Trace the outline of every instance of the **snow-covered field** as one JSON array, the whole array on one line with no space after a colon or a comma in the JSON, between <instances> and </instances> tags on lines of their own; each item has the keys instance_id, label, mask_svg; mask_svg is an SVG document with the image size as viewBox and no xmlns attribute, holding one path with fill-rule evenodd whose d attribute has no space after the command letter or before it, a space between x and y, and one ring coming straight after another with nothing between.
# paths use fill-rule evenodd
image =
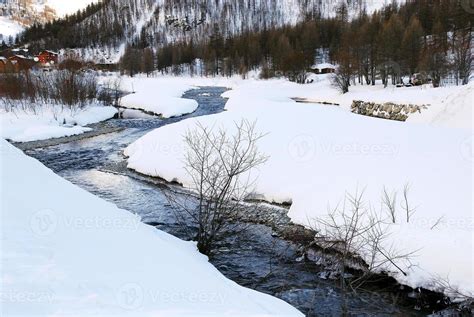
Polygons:
<instances>
[{"instance_id":1,"label":"snow-covered field","mask_svg":"<svg viewBox=\"0 0 474 317\"><path fill-rule=\"evenodd\" d=\"M303 316L297 310L281 300L240 286L221 275L196 248L192 242L185 242L140 222L138 217L75 186L55 174L33 158L28 157L4 140L0 140L1 208L1 250L0 254L1 272L0 292L1 298L0 315L5 316L240 316Z\"/></svg>"},{"instance_id":2,"label":"snow-covered field","mask_svg":"<svg viewBox=\"0 0 474 317\"><path fill-rule=\"evenodd\" d=\"M121 85L123 90L135 92L126 96L121 99L121 106L127 108L144 110L168 118L194 112L198 106L197 102L194 100L180 98L184 92L195 87L182 84L179 79L172 79L137 77L132 78L123 76Z\"/></svg>"},{"instance_id":3,"label":"snow-covered field","mask_svg":"<svg viewBox=\"0 0 474 317\"><path fill-rule=\"evenodd\" d=\"M330 86L327 77L321 76L319 81L310 85L298 85L282 80L261 81L232 79L212 82L234 88L224 95L230 98L226 106L227 111L216 115L190 119L152 131L128 147L126 151L129 167L145 174L158 175L168 180L177 179L186 185L191 183L183 168L184 145L181 136L198 122L206 126L223 127L231 131L234 122L242 118L257 120L258 129L269 134L261 141L260 149L272 158L258 170L259 177L256 192L269 201L292 201L289 216L296 222L310 227L316 218L327 216L328 207L334 207L343 200L346 194L364 190L365 205L388 217L388 213L380 208L383 189L398 192L396 223L390 226L389 244L401 252L417 251L411 260L398 263L409 275L405 276L391 267L384 267L402 283L439 290L432 280L442 278L471 296L474 291L472 248L473 244L472 191L472 84L461 87L440 88L416 87L411 88L353 87L350 93L342 96ZM351 114L348 109L353 99L430 104L430 109L407 122L396 122ZM410 184L409 200L416 211L408 224L400 204L405 184ZM290 97L304 97L316 100L341 103L341 107L312 104L297 104ZM181 78L182 85L210 85L212 80Z\"/></svg>"},{"instance_id":4,"label":"snow-covered field","mask_svg":"<svg viewBox=\"0 0 474 317\"><path fill-rule=\"evenodd\" d=\"M116 108L112 107L96 106L92 105L86 107L82 110L72 112L66 109L62 110L60 106L54 105L46 107L37 107L36 113L30 110L16 110L13 112L8 112L0 108L0 137L17 142L25 142L80 134L92 130L83 126L102 121L112 118L117 112Z\"/></svg>"},{"instance_id":5,"label":"snow-covered field","mask_svg":"<svg viewBox=\"0 0 474 317\"><path fill-rule=\"evenodd\" d=\"M410 87L397 88L394 86L389 86L385 88L380 84L375 86L359 85L350 87L349 93L345 94L340 94L337 90L332 87L329 79L330 75L323 75L321 76L311 76L315 81L310 90L307 86L302 86L295 88L294 97L306 98L309 100L324 102L330 102L340 104L342 108L349 110L353 100L369 101L382 103L389 102L401 104L428 105L428 109L419 114L417 113L410 115L407 121L417 123L426 123L437 126L472 129L473 115L472 107L474 92L474 85L472 82L467 86L457 86L433 88L429 85Z\"/></svg>"}]
</instances>

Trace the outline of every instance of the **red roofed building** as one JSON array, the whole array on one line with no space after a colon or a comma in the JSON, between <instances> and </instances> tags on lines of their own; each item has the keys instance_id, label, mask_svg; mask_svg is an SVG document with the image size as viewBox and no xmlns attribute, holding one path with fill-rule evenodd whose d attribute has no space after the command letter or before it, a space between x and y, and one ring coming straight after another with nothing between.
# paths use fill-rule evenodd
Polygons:
<instances>
[{"instance_id":1,"label":"red roofed building","mask_svg":"<svg viewBox=\"0 0 474 317\"><path fill-rule=\"evenodd\" d=\"M57 64L58 62L58 53L57 53L50 51L47 50L40 52L37 57L40 64Z\"/></svg>"}]
</instances>

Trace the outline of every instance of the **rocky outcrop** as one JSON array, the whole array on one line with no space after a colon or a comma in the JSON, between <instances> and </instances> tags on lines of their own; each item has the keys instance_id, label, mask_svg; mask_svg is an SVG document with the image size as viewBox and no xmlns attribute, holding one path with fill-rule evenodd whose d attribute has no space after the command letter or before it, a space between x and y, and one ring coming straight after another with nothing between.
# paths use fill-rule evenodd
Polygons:
<instances>
[{"instance_id":1,"label":"rocky outcrop","mask_svg":"<svg viewBox=\"0 0 474 317\"><path fill-rule=\"evenodd\" d=\"M351 106L351 111L354 113L374 117L387 119L391 120L402 121L406 121L409 115L416 112L420 112L424 109L427 109L427 105L400 104L397 104L389 102L380 104L380 103L362 101L358 100L354 100Z\"/></svg>"}]
</instances>

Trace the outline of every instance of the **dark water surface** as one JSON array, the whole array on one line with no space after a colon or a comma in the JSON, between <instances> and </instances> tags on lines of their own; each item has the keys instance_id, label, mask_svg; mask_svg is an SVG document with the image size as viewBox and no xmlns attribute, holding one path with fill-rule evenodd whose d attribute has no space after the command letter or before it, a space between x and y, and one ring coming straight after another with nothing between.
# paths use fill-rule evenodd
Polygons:
<instances>
[{"instance_id":1,"label":"dark water surface","mask_svg":"<svg viewBox=\"0 0 474 317\"><path fill-rule=\"evenodd\" d=\"M194 113L177 118L163 119L156 117L129 114L133 119L120 119L110 120L104 124L125 128L122 131L45 148L27 151L28 155L35 157L58 174L75 184L123 208L142 216L144 222L151 223L160 229L185 240L191 239L188 233L176 223L173 212L164 194L165 186L155 184L148 179L126 169L126 161L122 154L125 147L151 130L192 117L214 114L223 111L226 100L220 96L227 89L218 87L202 87L188 92L183 97L197 100L200 106ZM240 284L278 297L288 302L309 316L341 316L341 294L334 280L324 278L326 269L312 262L300 259L301 247L283 239L274 233L270 225L253 224L243 233L232 237L224 241L211 261L224 275ZM396 297L389 294L361 292L356 295L349 295L347 300L351 316L405 316L418 315L416 310L401 307ZM276 213L283 213L281 209Z\"/></svg>"}]
</instances>

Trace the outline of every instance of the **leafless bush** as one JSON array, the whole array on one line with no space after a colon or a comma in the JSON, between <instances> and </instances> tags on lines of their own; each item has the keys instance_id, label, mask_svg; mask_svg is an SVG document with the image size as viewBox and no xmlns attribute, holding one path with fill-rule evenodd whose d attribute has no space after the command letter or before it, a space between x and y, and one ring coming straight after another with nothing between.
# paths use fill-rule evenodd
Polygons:
<instances>
[{"instance_id":1,"label":"leafless bush","mask_svg":"<svg viewBox=\"0 0 474 317\"><path fill-rule=\"evenodd\" d=\"M392 220L387 221L378 213L364 203L363 192L356 192L354 196L347 194L342 204L331 210L325 218L317 219L314 228L317 232L314 243L327 250L326 254L331 254L331 260L336 262L340 275L340 284L342 291L342 306L344 312L347 308L345 301L345 295L348 290L355 291L364 284L371 275L381 270L386 270L390 267L406 276L406 274L397 262L408 262L414 252L399 252L393 245L389 244L387 239L390 234L390 227ZM349 267L358 268L363 274L348 281L345 269ZM383 195L382 202L390 211L393 207L394 201L387 195Z\"/></svg>"},{"instance_id":2,"label":"leafless bush","mask_svg":"<svg viewBox=\"0 0 474 317\"><path fill-rule=\"evenodd\" d=\"M120 78L118 78L112 81L107 81L101 88L98 94L98 100L104 105L109 105L120 106L120 102L122 95L121 85L121 81Z\"/></svg>"},{"instance_id":3,"label":"leafless bush","mask_svg":"<svg viewBox=\"0 0 474 317\"><path fill-rule=\"evenodd\" d=\"M78 59L72 58L68 58L64 60L63 60L58 66L60 70L67 70L72 72L76 72L83 68L85 64L84 62Z\"/></svg>"},{"instance_id":4,"label":"leafless bush","mask_svg":"<svg viewBox=\"0 0 474 317\"><path fill-rule=\"evenodd\" d=\"M169 195L170 201L176 211L177 218L181 224L187 227L191 225L197 229L196 237L198 249L203 253L209 255L217 243L226 237L239 231L243 221L251 212L255 211L256 206L243 203L252 192L256 178L252 176L252 171L267 160L267 157L261 154L258 149L257 144L263 135L256 131L256 124L243 120L235 125L236 133L231 135L223 128L216 130L198 124L195 129L187 131L185 135L185 142L187 149L185 156L185 168L192 181L191 188L193 197L197 200L197 204L189 204L187 199Z\"/></svg>"},{"instance_id":5,"label":"leafless bush","mask_svg":"<svg viewBox=\"0 0 474 317\"><path fill-rule=\"evenodd\" d=\"M96 97L98 92L97 83L95 76L91 74L80 74L75 72L62 70L62 71L55 72L52 78L53 99L59 104L63 104L68 106L71 108L77 107L82 108L90 101Z\"/></svg>"},{"instance_id":6,"label":"leafless bush","mask_svg":"<svg viewBox=\"0 0 474 317\"><path fill-rule=\"evenodd\" d=\"M474 294L462 291L456 286L451 283L449 277L436 276L432 278L431 282L434 287L435 288L442 293L453 299L457 302L459 302L461 307L464 306L469 307L474 304Z\"/></svg>"},{"instance_id":7,"label":"leafless bush","mask_svg":"<svg viewBox=\"0 0 474 317\"><path fill-rule=\"evenodd\" d=\"M5 73L0 75L0 97L4 98L15 99L20 99L24 97L24 87L26 86L26 82L24 76L19 76L15 73Z\"/></svg>"},{"instance_id":8,"label":"leafless bush","mask_svg":"<svg viewBox=\"0 0 474 317\"><path fill-rule=\"evenodd\" d=\"M8 111L12 111L18 108L25 110L29 110L36 111L36 108L42 105L61 105L62 108L66 107L73 111L83 107L97 98L98 90L96 76L93 74L86 74L73 72L66 70L40 73L27 72L4 74L0 76L0 104Z\"/></svg>"},{"instance_id":9,"label":"leafless bush","mask_svg":"<svg viewBox=\"0 0 474 317\"><path fill-rule=\"evenodd\" d=\"M13 111L17 109L25 110L35 110L34 105L36 101L37 93L37 88L35 84L34 78L31 77L29 73L7 73L3 74L0 74L0 104L6 111Z\"/></svg>"},{"instance_id":10,"label":"leafless bush","mask_svg":"<svg viewBox=\"0 0 474 317\"><path fill-rule=\"evenodd\" d=\"M385 205L388 210L391 217L393 223L396 223L396 207L397 193L395 192L389 194L386 188L384 186L382 199L383 201L383 205Z\"/></svg>"},{"instance_id":11,"label":"leafless bush","mask_svg":"<svg viewBox=\"0 0 474 317\"><path fill-rule=\"evenodd\" d=\"M405 211L406 215L406 220L409 224L411 215L415 213L416 209L416 207L412 207L409 203L408 195L409 193L410 187L408 183L404 186L403 195L403 200L401 204L402 209Z\"/></svg>"}]
</instances>

